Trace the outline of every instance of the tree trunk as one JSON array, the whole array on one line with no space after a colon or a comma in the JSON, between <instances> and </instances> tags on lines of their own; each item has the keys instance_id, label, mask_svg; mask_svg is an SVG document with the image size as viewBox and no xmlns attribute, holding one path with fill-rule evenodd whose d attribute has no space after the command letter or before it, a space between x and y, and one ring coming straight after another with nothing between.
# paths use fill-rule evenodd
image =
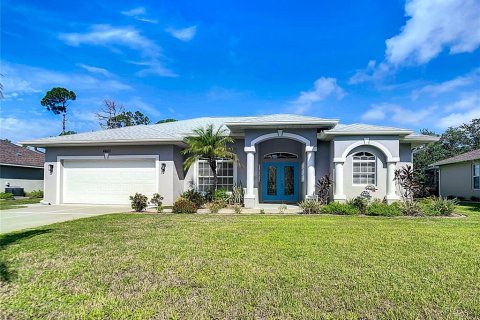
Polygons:
<instances>
[{"instance_id":1,"label":"tree trunk","mask_svg":"<svg viewBox=\"0 0 480 320\"><path fill-rule=\"evenodd\" d=\"M209 164L213 174L213 192L216 192L217 188L218 181L216 169L217 167L215 158L212 162L212 160L209 160Z\"/></svg>"},{"instance_id":2,"label":"tree trunk","mask_svg":"<svg viewBox=\"0 0 480 320\"><path fill-rule=\"evenodd\" d=\"M63 135L66 131L66 112L63 112L62 115L62 133Z\"/></svg>"}]
</instances>

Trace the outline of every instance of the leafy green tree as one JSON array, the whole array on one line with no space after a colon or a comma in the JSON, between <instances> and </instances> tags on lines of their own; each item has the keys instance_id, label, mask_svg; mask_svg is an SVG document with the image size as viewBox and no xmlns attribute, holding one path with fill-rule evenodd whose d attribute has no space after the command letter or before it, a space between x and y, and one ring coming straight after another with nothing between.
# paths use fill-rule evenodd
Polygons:
<instances>
[{"instance_id":1,"label":"leafy green tree","mask_svg":"<svg viewBox=\"0 0 480 320\"><path fill-rule=\"evenodd\" d=\"M434 188L433 181L432 171L428 170L431 164L441 160L443 160L456 155L480 148L480 119L473 119L471 122L457 127L449 127L443 134L439 135L432 131L425 129L421 130L421 133L427 135L440 136L440 140L414 150L414 159L413 159L415 175L419 181L423 184L424 189Z\"/></svg>"},{"instance_id":2,"label":"leafy green tree","mask_svg":"<svg viewBox=\"0 0 480 320\"><path fill-rule=\"evenodd\" d=\"M77 134L77 132L75 131L67 131L60 133L59 137L60 136L63 136Z\"/></svg>"},{"instance_id":3,"label":"leafy green tree","mask_svg":"<svg viewBox=\"0 0 480 320\"><path fill-rule=\"evenodd\" d=\"M187 146L181 153L188 156L184 162L184 168L187 169L199 159L203 159L207 161L213 174L213 191L216 191L218 182L217 175L217 160L226 159L230 159L238 161L238 157L230 146L234 141L233 137L228 136L226 130L221 127L215 129L213 123L203 128L198 128L193 131L193 135L186 137L184 140Z\"/></svg>"},{"instance_id":4,"label":"leafy green tree","mask_svg":"<svg viewBox=\"0 0 480 320\"><path fill-rule=\"evenodd\" d=\"M76 94L72 91L70 91L64 88L59 87L55 87L46 93L46 95L42 98L41 103L42 106L46 107L47 110L52 112L56 115L62 114L62 133L66 133L66 120L67 108L69 104L68 101L72 101L76 100Z\"/></svg>"},{"instance_id":5,"label":"leafy green tree","mask_svg":"<svg viewBox=\"0 0 480 320\"><path fill-rule=\"evenodd\" d=\"M156 124L159 124L172 122L176 122L178 120L171 118L166 118L168 119L163 119L156 122Z\"/></svg>"},{"instance_id":6,"label":"leafy green tree","mask_svg":"<svg viewBox=\"0 0 480 320\"><path fill-rule=\"evenodd\" d=\"M125 111L110 119L111 123L116 125L116 127L124 127L140 125L147 125L151 123L150 119L145 115L139 111L132 112L128 111L126 113Z\"/></svg>"}]
</instances>

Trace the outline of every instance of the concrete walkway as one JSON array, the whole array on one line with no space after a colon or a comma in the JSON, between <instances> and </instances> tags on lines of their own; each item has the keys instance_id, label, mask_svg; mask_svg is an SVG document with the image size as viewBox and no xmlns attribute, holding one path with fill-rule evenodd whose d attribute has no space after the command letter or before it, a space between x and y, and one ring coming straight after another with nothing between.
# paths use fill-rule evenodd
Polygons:
<instances>
[{"instance_id":1,"label":"concrete walkway","mask_svg":"<svg viewBox=\"0 0 480 320\"><path fill-rule=\"evenodd\" d=\"M93 205L52 205L32 204L24 208L1 210L0 213L0 233L5 233L20 230L27 228L36 227L64 221L72 220L80 218L89 217L112 213L127 212L131 211L131 208L127 206L115 206Z\"/></svg>"}]
</instances>

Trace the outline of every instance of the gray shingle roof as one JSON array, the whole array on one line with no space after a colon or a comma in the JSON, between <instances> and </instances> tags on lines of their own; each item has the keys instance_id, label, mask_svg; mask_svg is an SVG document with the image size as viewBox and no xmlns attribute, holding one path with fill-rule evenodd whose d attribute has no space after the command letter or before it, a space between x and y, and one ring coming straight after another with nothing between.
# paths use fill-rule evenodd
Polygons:
<instances>
[{"instance_id":1,"label":"gray shingle roof","mask_svg":"<svg viewBox=\"0 0 480 320\"><path fill-rule=\"evenodd\" d=\"M435 166L438 166L448 164L463 162L469 161L478 160L480 159L480 149L478 149L472 151L455 156L444 160L439 161L431 165Z\"/></svg>"},{"instance_id":2,"label":"gray shingle roof","mask_svg":"<svg viewBox=\"0 0 480 320\"><path fill-rule=\"evenodd\" d=\"M345 134L349 132L368 131L372 131L385 132L386 134L401 131L408 135L411 131L397 128L358 124L347 125L337 124L337 120L320 118L308 116L288 114L273 114L271 115L235 117L204 117L159 124L149 125L141 125L137 126L81 133L72 135L51 137L21 142L22 144L40 146L52 145L100 143L134 143L138 141L149 142L179 142L192 133L194 129L212 124L217 128L226 124L260 124L268 123L289 124L294 123L300 125L327 122L332 126L337 125L332 129L325 132ZM227 134L231 132L226 127Z\"/></svg>"}]
</instances>

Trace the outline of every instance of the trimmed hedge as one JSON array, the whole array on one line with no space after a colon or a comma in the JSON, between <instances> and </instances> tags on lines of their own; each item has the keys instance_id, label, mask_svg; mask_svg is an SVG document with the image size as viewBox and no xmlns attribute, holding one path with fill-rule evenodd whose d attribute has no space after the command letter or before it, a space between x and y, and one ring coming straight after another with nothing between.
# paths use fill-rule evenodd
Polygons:
<instances>
[{"instance_id":1,"label":"trimmed hedge","mask_svg":"<svg viewBox=\"0 0 480 320\"><path fill-rule=\"evenodd\" d=\"M194 202L190 201L190 200L183 197L179 197L175 202L172 211L174 213L196 213L197 211L197 207Z\"/></svg>"},{"instance_id":2,"label":"trimmed hedge","mask_svg":"<svg viewBox=\"0 0 480 320\"><path fill-rule=\"evenodd\" d=\"M320 212L324 214L328 214L347 215L355 215L359 214L359 212L358 208L346 203L332 202L321 208Z\"/></svg>"},{"instance_id":3,"label":"trimmed hedge","mask_svg":"<svg viewBox=\"0 0 480 320\"><path fill-rule=\"evenodd\" d=\"M380 201L373 201L373 202L369 204L366 210L366 215L375 216L398 216L402 215L402 211L398 203L387 204Z\"/></svg>"}]
</instances>

